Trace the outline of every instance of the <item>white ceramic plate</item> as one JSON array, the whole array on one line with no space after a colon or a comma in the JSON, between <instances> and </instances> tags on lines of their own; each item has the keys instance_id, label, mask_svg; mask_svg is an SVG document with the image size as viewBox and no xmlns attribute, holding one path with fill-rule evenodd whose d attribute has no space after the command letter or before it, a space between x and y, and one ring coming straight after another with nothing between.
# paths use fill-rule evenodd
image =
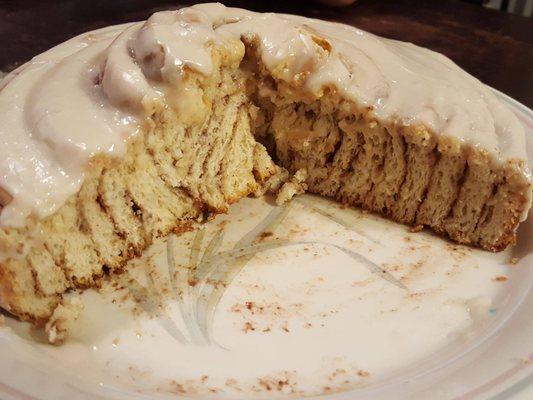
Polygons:
<instances>
[{"instance_id":1,"label":"white ceramic plate","mask_svg":"<svg viewBox=\"0 0 533 400\"><path fill-rule=\"evenodd\" d=\"M533 292L532 245L533 222L530 218L520 229L518 245L510 252L494 254L455 245L426 232L411 233L406 227L357 211L342 208L326 200L305 195L280 208L263 199L246 199L233 206L228 216L219 216L203 229L157 243L120 278L97 293L90 291L83 294L85 310L75 327L72 339L60 348L45 344L43 338L24 324L8 318L0 333L0 396L4 399L116 399L237 398L241 399L319 397L325 399L504 399L522 392L533 380ZM533 112L503 94L497 93L514 111L526 127L530 140L533 136ZM128 289L117 289L122 280L129 280ZM533 155L533 140L528 149Z\"/></svg>"}]
</instances>

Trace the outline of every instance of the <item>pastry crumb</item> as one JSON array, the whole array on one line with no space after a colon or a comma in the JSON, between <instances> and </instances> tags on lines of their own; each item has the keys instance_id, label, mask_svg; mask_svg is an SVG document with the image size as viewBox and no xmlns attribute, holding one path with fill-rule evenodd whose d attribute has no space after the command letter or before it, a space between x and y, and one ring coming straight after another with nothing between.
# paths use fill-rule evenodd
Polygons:
<instances>
[{"instance_id":1,"label":"pastry crumb","mask_svg":"<svg viewBox=\"0 0 533 400\"><path fill-rule=\"evenodd\" d=\"M52 315L45 326L45 330L48 336L48 339L51 344L58 345L62 344L70 335L74 323L79 317L84 307L83 303L79 297L75 297L71 299L64 299L62 303L57 306Z\"/></svg>"},{"instance_id":2,"label":"pastry crumb","mask_svg":"<svg viewBox=\"0 0 533 400\"><path fill-rule=\"evenodd\" d=\"M508 278L504 276L497 276L493 278L493 281L499 282L503 282L508 280Z\"/></svg>"},{"instance_id":3,"label":"pastry crumb","mask_svg":"<svg viewBox=\"0 0 533 400\"><path fill-rule=\"evenodd\" d=\"M283 184L277 195L276 200L276 205L282 205L294 197L295 195L302 194L307 190L307 185L305 182L307 178L307 169L299 169L289 181Z\"/></svg>"},{"instance_id":4,"label":"pastry crumb","mask_svg":"<svg viewBox=\"0 0 533 400\"><path fill-rule=\"evenodd\" d=\"M247 333L251 331L255 331L256 329L252 323L250 322L246 322L242 330L243 330L243 332Z\"/></svg>"},{"instance_id":5,"label":"pastry crumb","mask_svg":"<svg viewBox=\"0 0 533 400\"><path fill-rule=\"evenodd\" d=\"M409 228L409 232L410 232L414 233L422 231L424 228L424 226L420 224L421 225L417 225Z\"/></svg>"}]
</instances>

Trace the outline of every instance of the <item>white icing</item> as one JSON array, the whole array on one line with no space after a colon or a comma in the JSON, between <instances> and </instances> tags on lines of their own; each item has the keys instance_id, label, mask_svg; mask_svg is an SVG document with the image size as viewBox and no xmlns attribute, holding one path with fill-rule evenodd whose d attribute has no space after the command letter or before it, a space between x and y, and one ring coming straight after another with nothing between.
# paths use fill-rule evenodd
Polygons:
<instances>
[{"instance_id":1,"label":"white icing","mask_svg":"<svg viewBox=\"0 0 533 400\"><path fill-rule=\"evenodd\" d=\"M93 155L103 153L120 156L125 152L127 138L138 130L134 117L108 105L106 97L94 81L98 74L97 67L101 61L102 53L121 29L116 27L80 36L38 56L9 76L0 93L0 109L2 113L2 123L0 127L0 186L14 198L0 213L0 225L5 226L20 226L31 212L39 217L47 216L62 205L69 196L78 190L83 180L84 170Z\"/></svg>"},{"instance_id":2,"label":"white icing","mask_svg":"<svg viewBox=\"0 0 533 400\"><path fill-rule=\"evenodd\" d=\"M410 44L381 38L350 26L282 14L260 14L216 4L204 4L178 10L156 13L146 22L111 27L85 34L64 43L36 57L0 82L0 109L4 118L0 130L0 186L14 198L0 213L0 226L21 226L30 214L43 217L53 212L80 188L86 167L93 155L102 154L120 157L124 154L127 141L138 131L145 104L164 95L160 81L178 86L185 66L206 75L212 72L211 45L231 45L244 36L257 38L262 61L278 78L292 81L303 76L304 88L318 94L327 86L335 87L345 96L364 106L372 107L376 117L384 120L395 118L407 124L423 124L440 134L450 135L491 152L496 160L526 159L524 131L517 119L485 86L442 55ZM314 41L316 37L326 39L332 49L324 50Z\"/></svg>"}]
</instances>

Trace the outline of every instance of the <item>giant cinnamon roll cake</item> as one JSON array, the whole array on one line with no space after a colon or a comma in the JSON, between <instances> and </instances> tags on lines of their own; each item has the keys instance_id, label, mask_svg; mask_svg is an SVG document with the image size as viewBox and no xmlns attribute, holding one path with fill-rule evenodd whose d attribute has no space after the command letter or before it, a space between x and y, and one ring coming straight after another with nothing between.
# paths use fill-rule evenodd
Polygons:
<instances>
[{"instance_id":1,"label":"giant cinnamon roll cake","mask_svg":"<svg viewBox=\"0 0 533 400\"><path fill-rule=\"evenodd\" d=\"M155 238L186 229L215 213L222 213L242 197L277 192L279 203L304 190L359 207L408 225L425 226L457 242L497 252L514 243L518 224L525 219L530 206L531 186L523 128L513 114L481 83L442 55L411 44L384 39L350 26L289 15L256 13L215 4L204 4L173 11L158 12L143 22L110 27L81 35L39 55L4 78L0 84L0 281L2 305L18 317L40 324L67 313L69 305L62 297L68 290L98 286L105 275L127 268L127 261L139 255Z\"/></svg>"}]
</instances>

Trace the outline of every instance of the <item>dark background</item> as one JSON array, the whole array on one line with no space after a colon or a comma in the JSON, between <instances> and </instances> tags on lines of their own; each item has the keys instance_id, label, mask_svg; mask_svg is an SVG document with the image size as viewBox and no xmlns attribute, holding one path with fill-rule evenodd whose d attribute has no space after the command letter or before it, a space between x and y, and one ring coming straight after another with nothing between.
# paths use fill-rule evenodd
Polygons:
<instances>
[{"instance_id":1,"label":"dark background","mask_svg":"<svg viewBox=\"0 0 533 400\"><path fill-rule=\"evenodd\" d=\"M359 0L353 5L345 8L325 7L309 0L261 1L228 1L223 3L259 11L271 11L293 13L347 23L386 37L408 41L440 52L448 56L463 68L484 82L508 94L533 109L533 19L489 9L465 2L449 0ZM31 0L19 1L0 0L0 70L9 71L39 53L77 34L108 25L145 19L154 11L179 7L200 1L136 0L73 0L55 1Z\"/></svg>"}]
</instances>

